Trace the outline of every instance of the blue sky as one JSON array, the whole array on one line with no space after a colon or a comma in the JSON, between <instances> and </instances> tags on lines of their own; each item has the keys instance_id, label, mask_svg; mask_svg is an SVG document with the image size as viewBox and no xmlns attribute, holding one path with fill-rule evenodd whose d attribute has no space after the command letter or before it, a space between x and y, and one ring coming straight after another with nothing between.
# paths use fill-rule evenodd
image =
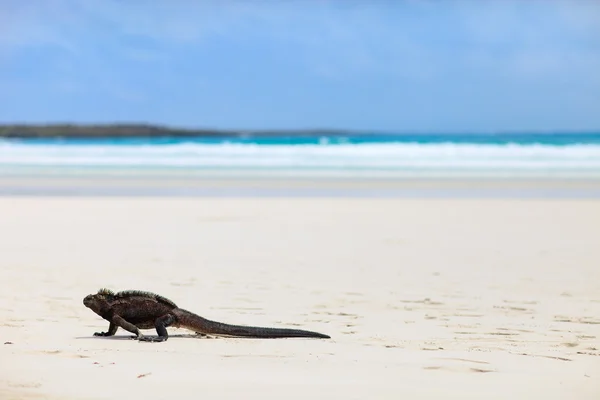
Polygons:
<instances>
[{"instance_id":1,"label":"blue sky","mask_svg":"<svg viewBox=\"0 0 600 400\"><path fill-rule=\"evenodd\" d=\"M78 122L82 123L139 122L191 127L248 129L307 128L339 128L386 131L450 131L579 130L600 129L600 1L541 1L363 0L212 1L70 0L0 0L0 122Z\"/></svg>"}]
</instances>

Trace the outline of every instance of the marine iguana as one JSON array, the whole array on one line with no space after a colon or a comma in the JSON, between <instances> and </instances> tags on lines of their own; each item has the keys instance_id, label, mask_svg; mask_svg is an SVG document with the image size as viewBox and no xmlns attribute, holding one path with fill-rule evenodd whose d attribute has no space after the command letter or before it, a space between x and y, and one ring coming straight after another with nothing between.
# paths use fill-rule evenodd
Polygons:
<instances>
[{"instance_id":1,"label":"marine iguana","mask_svg":"<svg viewBox=\"0 0 600 400\"><path fill-rule=\"evenodd\" d=\"M238 337L261 338L277 338L294 337L317 338L330 338L330 336L316 332L296 329L274 328L234 325L217 322L206 319L189 311L180 308L171 300L151 292L135 290L124 290L116 293L103 287L95 294L87 295L83 300L83 304L100 316L110 322L108 332L96 332L93 336L114 336L119 327L135 334L134 338L141 341L154 342L162 342L168 339L167 327L171 326L191 330L199 334L212 334ZM158 336L144 336L139 330L155 328Z\"/></svg>"}]
</instances>

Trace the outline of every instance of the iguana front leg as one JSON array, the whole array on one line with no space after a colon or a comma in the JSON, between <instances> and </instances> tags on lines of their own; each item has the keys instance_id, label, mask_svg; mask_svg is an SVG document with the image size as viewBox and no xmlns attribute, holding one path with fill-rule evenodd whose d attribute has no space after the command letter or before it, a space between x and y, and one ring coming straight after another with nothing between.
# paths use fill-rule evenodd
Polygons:
<instances>
[{"instance_id":1,"label":"iguana front leg","mask_svg":"<svg viewBox=\"0 0 600 400\"><path fill-rule=\"evenodd\" d=\"M134 338L139 339L143 338L144 336L136 326L130 323L118 315L114 315L111 319L108 332L98 332L93 335L98 336L113 336L116 332L119 326L125 330L135 334Z\"/></svg>"},{"instance_id":2,"label":"iguana front leg","mask_svg":"<svg viewBox=\"0 0 600 400\"><path fill-rule=\"evenodd\" d=\"M118 328L118 326L111 321L107 332L96 332L95 331L94 336L114 336Z\"/></svg>"}]
</instances>

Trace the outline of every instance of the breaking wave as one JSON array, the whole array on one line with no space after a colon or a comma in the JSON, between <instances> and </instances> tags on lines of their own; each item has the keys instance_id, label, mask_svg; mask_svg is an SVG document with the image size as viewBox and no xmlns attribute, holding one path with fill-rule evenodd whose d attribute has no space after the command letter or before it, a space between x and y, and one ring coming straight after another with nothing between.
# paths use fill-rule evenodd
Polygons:
<instances>
[{"instance_id":1,"label":"breaking wave","mask_svg":"<svg viewBox=\"0 0 600 400\"><path fill-rule=\"evenodd\" d=\"M303 144L209 143L187 142L183 141L168 143L37 143L5 141L0 142L0 164L3 168L14 167L71 167L227 169L272 171L311 171L323 174L330 172L363 173L382 173L401 175L435 174L439 175L466 174L474 175L557 174L600 176L600 144L579 144L559 145L537 144L513 144L425 143L317 143Z\"/></svg>"}]
</instances>

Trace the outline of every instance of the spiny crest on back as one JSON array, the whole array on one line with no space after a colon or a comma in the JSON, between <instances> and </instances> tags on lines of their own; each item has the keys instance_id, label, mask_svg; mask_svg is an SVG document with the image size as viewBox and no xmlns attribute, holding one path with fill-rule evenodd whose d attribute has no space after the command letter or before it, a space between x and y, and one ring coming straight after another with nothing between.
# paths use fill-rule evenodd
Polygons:
<instances>
[{"instance_id":1,"label":"spiny crest on back","mask_svg":"<svg viewBox=\"0 0 600 400\"><path fill-rule=\"evenodd\" d=\"M116 298L125 298L137 296L141 297L145 297L149 298L154 299L159 302L175 308L177 308L177 306L174 302L169 299L154 293L148 291L134 290L126 290L118 292L113 296Z\"/></svg>"},{"instance_id":2,"label":"spiny crest on back","mask_svg":"<svg viewBox=\"0 0 600 400\"><path fill-rule=\"evenodd\" d=\"M109 296L114 296L115 294L113 291L107 288L100 288L97 293L98 295Z\"/></svg>"}]
</instances>

